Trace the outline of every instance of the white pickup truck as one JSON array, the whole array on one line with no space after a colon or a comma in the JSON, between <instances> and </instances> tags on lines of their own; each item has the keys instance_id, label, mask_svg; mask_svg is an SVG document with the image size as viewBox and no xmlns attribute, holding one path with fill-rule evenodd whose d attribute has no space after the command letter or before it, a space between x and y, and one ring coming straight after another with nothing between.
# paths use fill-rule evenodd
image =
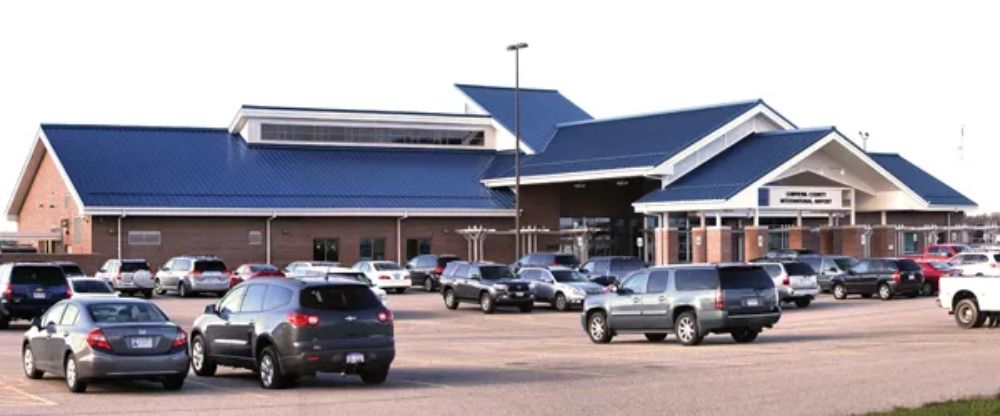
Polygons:
<instances>
[{"instance_id":1,"label":"white pickup truck","mask_svg":"<svg viewBox=\"0 0 1000 416\"><path fill-rule=\"evenodd\" d=\"M961 327L966 329L987 326L1000 326L1000 277L946 277L940 279L938 300L939 306L954 314L957 324Z\"/></svg>"}]
</instances>

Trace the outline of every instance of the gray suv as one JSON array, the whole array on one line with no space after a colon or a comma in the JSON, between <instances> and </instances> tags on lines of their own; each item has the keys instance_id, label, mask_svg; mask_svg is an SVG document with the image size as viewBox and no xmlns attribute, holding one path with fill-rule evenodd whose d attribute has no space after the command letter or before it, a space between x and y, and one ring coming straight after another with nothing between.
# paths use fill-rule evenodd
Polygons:
<instances>
[{"instance_id":1,"label":"gray suv","mask_svg":"<svg viewBox=\"0 0 1000 416\"><path fill-rule=\"evenodd\" d=\"M698 345L708 333L728 333L739 343L753 342L764 328L770 328L780 320L781 312L774 282L762 267L751 265L694 265L659 267L637 272L625 279L612 293L587 297L582 316L582 327L594 343L609 343L615 335L622 333L643 333L648 340L655 342L664 340L669 332L674 332L682 345Z\"/></svg>"},{"instance_id":2,"label":"gray suv","mask_svg":"<svg viewBox=\"0 0 1000 416\"><path fill-rule=\"evenodd\" d=\"M530 282L532 292L536 302L547 302L555 309L559 311L568 311L572 307L581 306L588 295L595 295L603 293L604 287L596 283L589 281L586 277L576 270L560 266L545 268L523 268L518 274L518 278Z\"/></svg>"},{"instance_id":3,"label":"gray suv","mask_svg":"<svg viewBox=\"0 0 1000 416\"><path fill-rule=\"evenodd\" d=\"M440 279L442 287L441 291L446 308L453 310L458 308L460 302L478 303L482 313L491 314L495 312L497 306L516 306L522 312L532 312L534 304L534 299L529 282L516 277L507 265L487 262L476 263L460 262L452 262Z\"/></svg>"}]
</instances>

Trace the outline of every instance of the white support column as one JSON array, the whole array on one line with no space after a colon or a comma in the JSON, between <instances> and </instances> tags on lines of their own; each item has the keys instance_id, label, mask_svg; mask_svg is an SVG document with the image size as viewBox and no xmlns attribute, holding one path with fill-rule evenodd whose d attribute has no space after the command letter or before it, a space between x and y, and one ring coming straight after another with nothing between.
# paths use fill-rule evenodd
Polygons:
<instances>
[{"instance_id":1,"label":"white support column","mask_svg":"<svg viewBox=\"0 0 1000 416\"><path fill-rule=\"evenodd\" d=\"M833 212L828 212L828 226L833 227L834 225L834 216Z\"/></svg>"},{"instance_id":2,"label":"white support column","mask_svg":"<svg viewBox=\"0 0 1000 416\"><path fill-rule=\"evenodd\" d=\"M756 207L753 211L753 225L756 227L760 225L760 209Z\"/></svg>"},{"instance_id":3,"label":"white support column","mask_svg":"<svg viewBox=\"0 0 1000 416\"><path fill-rule=\"evenodd\" d=\"M699 213L700 223L700 227L706 227L706 216L705 211L700 211Z\"/></svg>"},{"instance_id":4,"label":"white support column","mask_svg":"<svg viewBox=\"0 0 1000 416\"><path fill-rule=\"evenodd\" d=\"M796 221L797 227L801 227L800 228L804 225L803 224L802 210L797 210L796 217Z\"/></svg>"},{"instance_id":5,"label":"white support column","mask_svg":"<svg viewBox=\"0 0 1000 416\"><path fill-rule=\"evenodd\" d=\"M856 190L852 188L851 191L851 204L850 221L850 225L852 226L856 225Z\"/></svg>"},{"instance_id":6,"label":"white support column","mask_svg":"<svg viewBox=\"0 0 1000 416\"><path fill-rule=\"evenodd\" d=\"M887 211L883 211L885 210L881 211L881 225L887 225Z\"/></svg>"},{"instance_id":7,"label":"white support column","mask_svg":"<svg viewBox=\"0 0 1000 416\"><path fill-rule=\"evenodd\" d=\"M718 227L722 225L722 220L721 211L716 211L715 216L715 223L716 227Z\"/></svg>"}]
</instances>

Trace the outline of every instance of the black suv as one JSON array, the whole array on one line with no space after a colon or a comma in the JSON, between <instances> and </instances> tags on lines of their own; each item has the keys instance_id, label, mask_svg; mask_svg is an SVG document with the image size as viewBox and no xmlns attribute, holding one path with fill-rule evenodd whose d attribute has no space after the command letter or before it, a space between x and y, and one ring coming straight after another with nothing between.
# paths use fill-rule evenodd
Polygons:
<instances>
[{"instance_id":1,"label":"black suv","mask_svg":"<svg viewBox=\"0 0 1000 416\"><path fill-rule=\"evenodd\" d=\"M883 300L888 300L897 295L905 295L911 298L919 295L924 279L922 268L914 260L901 258L886 258L882 259L870 259L864 260L855 265L844 274L835 276L830 279L834 298L842 300L851 294L859 294L863 297L868 298L876 294Z\"/></svg>"},{"instance_id":2,"label":"black suv","mask_svg":"<svg viewBox=\"0 0 1000 416\"><path fill-rule=\"evenodd\" d=\"M440 286L440 277L448 263L461 259L458 256L446 254L441 255L422 255L412 258L406 265L406 269L409 270L411 281L414 286L423 287L426 292L435 292Z\"/></svg>"},{"instance_id":3,"label":"black suv","mask_svg":"<svg viewBox=\"0 0 1000 416\"><path fill-rule=\"evenodd\" d=\"M531 253L523 257L513 264L514 271L516 272L525 267L542 268L553 266L562 266L570 268L578 268L580 264L579 260L575 255L560 253L549 253L541 252L539 253Z\"/></svg>"},{"instance_id":4,"label":"black suv","mask_svg":"<svg viewBox=\"0 0 1000 416\"><path fill-rule=\"evenodd\" d=\"M462 262L449 265L447 272L441 279L442 293L445 305L449 309L456 310L461 302L478 302L481 310L487 314L493 313L497 306L509 305L518 307L521 312L532 312L534 304L534 299L529 282L517 278L507 265L494 263L473 263Z\"/></svg>"},{"instance_id":5,"label":"black suv","mask_svg":"<svg viewBox=\"0 0 1000 416\"><path fill-rule=\"evenodd\" d=\"M615 283L621 278L632 272L646 267L645 263L638 258L626 256L601 256L591 258L580 267L579 271L591 281L605 286L609 286Z\"/></svg>"},{"instance_id":6,"label":"black suv","mask_svg":"<svg viewBox=\"0 0 1000 416\"><path fill-rule=\"evenodd\" d=\"M24 319L28 320L42 316L51 306L64 299L71 297L72 291L65 276L59 267L50 263L7 263L0 266L0 329L6 328L12 319Z\"/></svg>"},{"instance_id":7,"label":"black suv","mask_svg":"<svg viewBox=\"0 0 1000 416\"><path fill-rule=\"evenodd\" d=\"M247 281L235 287L218 303L206 306L204 314L197 318L191 333L191 366L198 376L214 376L218 365L246 368L257 371L261 386L269 389L289 386L300 376L324 372L359 374L365 384L379 384L385 381L395 355L393 315L367 286L352 280L338 278L300 279L260 278Z\"/></svg>"}]
</instances>

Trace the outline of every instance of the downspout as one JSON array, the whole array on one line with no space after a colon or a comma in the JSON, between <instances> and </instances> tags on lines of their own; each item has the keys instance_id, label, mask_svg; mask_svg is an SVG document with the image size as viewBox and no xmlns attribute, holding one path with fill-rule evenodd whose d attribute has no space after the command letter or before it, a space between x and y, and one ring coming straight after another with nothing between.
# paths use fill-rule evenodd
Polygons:
<instances>
[{"instance_id":1,"label":"downspout","mask_svg":"<svg viewBox=\"0 0 1000 416\"><path fill-rule=\"evenodd\" d=\"M266 263L271 264L272 251L271 246L271 222L278 216L273 211L272 215L266 221L266 227L265 231L266 237Z\"/></svg>"},{"instance_id":2,"label":"downspout","mask_svg":"<svg viewBox=\"0 0 1000 416\"><path fill-rule=\"evenodd\" d=\"M404 260L402 257L402 240L401 242L402 234L401 229L403 220L408 218L408 211L404 210L402 216L397 218L396 223L396 256L398 264L403 264Z\"/></svg>"},{"instance_id":3,"label":"downspout","mask_svg":"<svg viewBox=\"0 0 1000 416\"><path fill-rule=\"evenodd\" d=\"M126 215L124 209L117 220L117 259L121 260L123 256L122 233L122 228L123 220Z\"/></svg>"}]
</instances>

